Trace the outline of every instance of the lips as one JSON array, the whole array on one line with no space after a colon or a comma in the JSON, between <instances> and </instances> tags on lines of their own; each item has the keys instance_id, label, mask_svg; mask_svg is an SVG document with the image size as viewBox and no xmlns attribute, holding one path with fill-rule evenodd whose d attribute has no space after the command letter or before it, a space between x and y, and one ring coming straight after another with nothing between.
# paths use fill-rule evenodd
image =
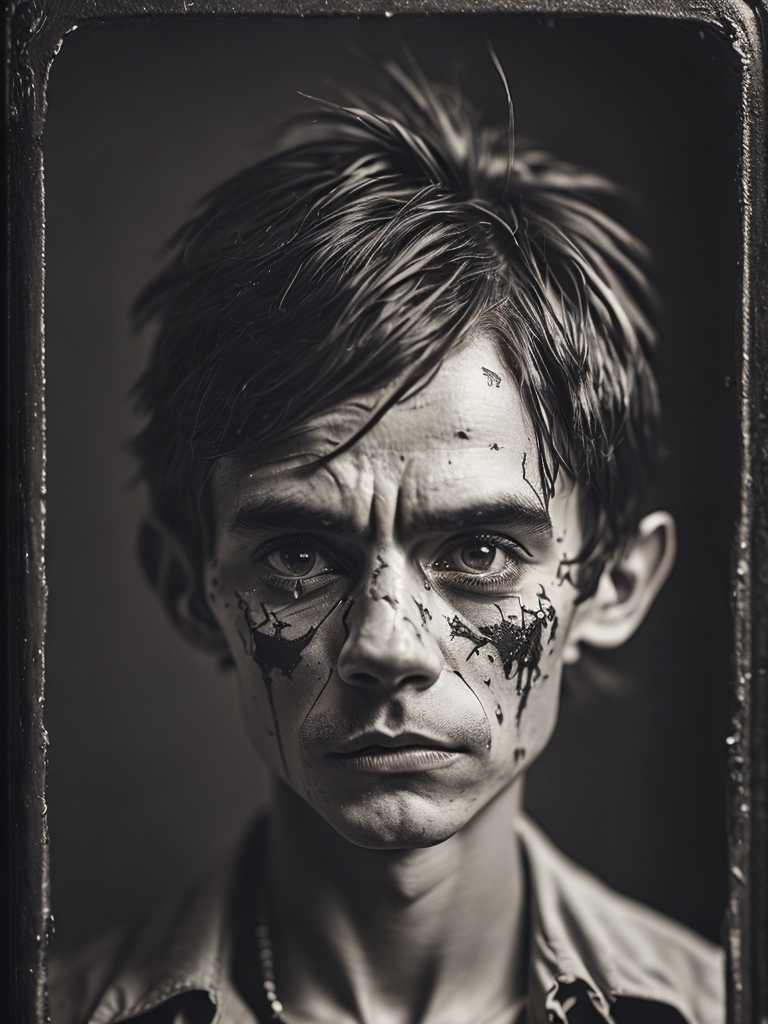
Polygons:
<instances>
[{"instance_id":1,"label":"lips","mask_svg":"<svg viewBox=\"0 0 768 1024\"><path fill-rule=\"evenodd\" d=\"M327 755L328 759L347 769L362 772L392 774L431 771L448 766L467 753L467 749L457 747L444 740L431 736L409 732L393 735L380 732L373 732L354 737L342 745L340 749Z\"/></svg>"}]
</instances>

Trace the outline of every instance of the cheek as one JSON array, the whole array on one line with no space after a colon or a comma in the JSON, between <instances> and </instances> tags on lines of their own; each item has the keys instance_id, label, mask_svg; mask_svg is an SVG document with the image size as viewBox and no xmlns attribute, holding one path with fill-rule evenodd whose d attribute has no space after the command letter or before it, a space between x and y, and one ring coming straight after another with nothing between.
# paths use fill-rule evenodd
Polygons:
<instances>
[{"instance_id":1,"label":"cheek","mask_svg":"<svg viewBox=\"0 0 768 1024\"><path fill-rule=\"evenodd\" d=\"M463 615L445 616L448 633L447 653L453 665L463 662L459 669L477 691L495 726L495 731L514 732L519 738L524 731L549 734L556 718L562 653L559 615L544 586L540 585L528 593L470 609ZM515 754L520 759L519 747Z\"/></svg>"},{"instance_id":2,"label":"cheek","mask_svg":"<svg viewBox=\"0 0 768 1024\"><path fill-rule=\"evenodd\" d=\"M344 619L347 603L341 588L330 586L310 600L271 601L261 592L232 589L225 595L220 594L217 606L228 613L219 617L228 639L240 680L240 690L249 730L254 743L271 766L289 782L297 772L297 737L301 726L327 684L344 639Z\"/></svg>"}]
</instances>

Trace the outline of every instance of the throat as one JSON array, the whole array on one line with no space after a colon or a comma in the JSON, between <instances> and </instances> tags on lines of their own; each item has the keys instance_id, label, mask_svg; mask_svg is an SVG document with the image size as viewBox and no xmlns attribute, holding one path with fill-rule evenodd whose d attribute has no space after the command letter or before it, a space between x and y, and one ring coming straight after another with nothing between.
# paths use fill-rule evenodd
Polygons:
<instances>
[{"instance_id":1,"label":"throat","mask_svg":"<svg viewBox=\"0 0 768 1024\"><path fill-rule=\"evenodd\" d=\"M434 1024L456 1021L492 1019L522 999L527 976L527 888L522 861L510 822L519 810L519 793L507 792L492 802L467 826L445 842L423 849L378 851L359 848L343 839L323 821L299 828L290 810L293 793L286 803L278 799L270 823L270 916L275 954L276 983L285 1007L297 1013L323 1006L327 1017L341 1022L352 1021Z\"/></svg>"}]
</instances>

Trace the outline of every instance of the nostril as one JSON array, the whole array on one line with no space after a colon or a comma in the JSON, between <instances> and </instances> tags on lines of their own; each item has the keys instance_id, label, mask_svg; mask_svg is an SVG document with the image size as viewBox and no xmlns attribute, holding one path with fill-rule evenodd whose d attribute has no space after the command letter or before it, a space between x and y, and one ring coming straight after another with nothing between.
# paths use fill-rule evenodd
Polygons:
<instances>
[{"instance_id":1,"label":"nostril","mask_svg":"<svg viewBox=\"0 0 768 1024\"><path fill-rule=\"evenodd\" d=\"M364 672L347 673L347 680L354 685L367 686L378 685L379 681L375 675Z\"/></svg>"},{"instance_id":2,"label":"nostril","mask_svg":"<svg viewBox=\"0 0 768 1024\"><path fill-rule=\"evenodd\" d=\"M399 685L412 687L417 690L421 691L429 688L432 684L433 680L427 676L422 674L410 675L399 680Z\"/></svg>"},{"instance_id":3,"label":"nostril","mask_svg":"<svg viewBox=\"0 0 768 1024\"><path fill-rule=\"evenodd\" d=\"M363 671L357 671L343 675L350 684L362 687L395 686L411 687L420 691L428 689L434 681L431 677L422 673L399 676L395 675L388 677L384 674L377 675Z\"/></svg>"}]
</instances>

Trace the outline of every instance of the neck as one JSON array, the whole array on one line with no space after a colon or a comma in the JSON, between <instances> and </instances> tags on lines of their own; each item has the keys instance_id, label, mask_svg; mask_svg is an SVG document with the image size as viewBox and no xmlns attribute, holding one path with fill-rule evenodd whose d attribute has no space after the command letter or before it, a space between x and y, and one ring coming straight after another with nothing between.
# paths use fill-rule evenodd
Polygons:
<instances>
[{"instance_id":1,"label":"neck","mask_svg":"<svg viewBox=\"0 0 768 1024\"><path fill-rule=\"evenodd\" d=\"M522 791L519 783L504 791L452 838L431 848L377 851L360 848L346 841L290 789L277 782L270 821L270 894L278 989L289 1021L327 1021L361 1024L443 1024L500 1020L525 991L525 921L526 887L520 854L512 834L512 820L519 813Z\"/></svg>"}]
</instances>

